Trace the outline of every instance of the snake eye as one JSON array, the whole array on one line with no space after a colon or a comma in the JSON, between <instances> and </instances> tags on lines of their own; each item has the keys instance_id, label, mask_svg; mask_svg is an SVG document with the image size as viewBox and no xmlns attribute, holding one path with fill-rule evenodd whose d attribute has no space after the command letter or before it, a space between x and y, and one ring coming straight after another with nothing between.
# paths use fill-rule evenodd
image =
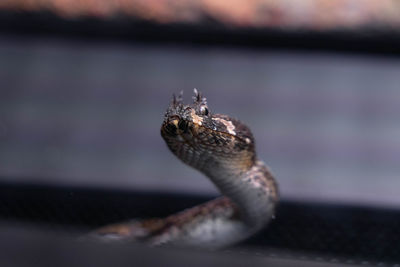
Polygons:
<instances>
[{"instance_id":1,"label":"snake eye","mask_svg":"<svg viewBox=\"0 0 400 267\"><path fill-rule=\"evenodd\" d=\"M184 120L180 120L178 123L178 125L179 129L185 132L186 132L188 127L188 123Z\"/></svg>"},{"instance_id":2,"label":"snake eye","mask_svg":"<svg viewBox=\"0 0 400 267\"><path fill-rule=\"evenodd\" d=\"M208 108L204 106L201 106L200 109L200 111L202 115L206 115L206 117L209 113Z\"/></svg>"}]
</instances>

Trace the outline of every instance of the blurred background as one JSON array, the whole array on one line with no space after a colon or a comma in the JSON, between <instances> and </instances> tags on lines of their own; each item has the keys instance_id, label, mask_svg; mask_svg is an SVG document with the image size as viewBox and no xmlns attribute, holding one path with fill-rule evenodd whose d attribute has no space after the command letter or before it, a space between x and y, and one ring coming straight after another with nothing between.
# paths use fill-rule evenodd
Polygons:
<instances>
[{"instance_id":1,"label":"blurred background","mask_svg":"<svg viewBox=\"0 0 400 267\"><path fill-rule=\"evenodd\" d=\"M163 115L173 93L183 90L185 100L190 101L195 87L205 94L212 112L227 114L244 121L253 130L259 156L271 167L279 183L282 197L281 214L271 228L245 245L262 250L265 255L301 255L313 254L308 259L340 260L349 263L400 261L400 252L393 246L400 238L398 231L400 174L400 106L400 57L400 1L316 0L193 1L185 0L157 1L124 0L120 1L43 0L39 1L16 0L0 2L0 192L0 214L6 230L11 222L84 229L135 216L161 216L218 195L217 190L203 175L184 165L169 152L159 133Z\"/></svg>"}]
</instances>

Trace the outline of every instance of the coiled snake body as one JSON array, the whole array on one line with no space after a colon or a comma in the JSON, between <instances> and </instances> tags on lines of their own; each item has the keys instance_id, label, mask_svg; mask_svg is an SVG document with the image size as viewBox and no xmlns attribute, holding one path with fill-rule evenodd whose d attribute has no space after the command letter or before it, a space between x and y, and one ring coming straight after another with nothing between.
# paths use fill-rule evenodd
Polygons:
<instances>
[{"instance_id":1,"label":"coiled snake body","mask_svg":"<svg viewBox=\"0 0 400 267\"><path fill-rule=\"evenodd\" d=\"M140 220L106 226L96 231L95 235L102 238L132 241L141 241L153 245L169 244L183 246L191 246L209 248L219 248L233 244L246 238L263 228L273 216L278 200L278 188L276 182L265 164L256 157L254 140L249 128L239 121L225 115L213 114L209 111L205 98L195 89L194 101L192 105L183 105L182 100L182 93L178 98L174 97L166 112L161 129L161 134L169 148L179 159L203 173L215 184L224 196L165 218Z\"/></svg>"}]
</instances>

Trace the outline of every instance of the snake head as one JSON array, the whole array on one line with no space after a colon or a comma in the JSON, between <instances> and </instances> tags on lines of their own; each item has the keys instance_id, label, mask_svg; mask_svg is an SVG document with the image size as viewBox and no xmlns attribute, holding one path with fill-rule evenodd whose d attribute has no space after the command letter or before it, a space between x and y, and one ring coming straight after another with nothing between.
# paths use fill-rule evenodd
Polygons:
<instances>
[{"instance_id":1,"label":"snake head","mask_svg":"<svg viewBox=\"0 0 400 267\"><path fill-rule=\"evenodd\" d=\"M214 114L209 110L206 99L200 92L194 89L193 104L184 104L182 100L182 91L177 97L173 96L172 100L165 114L163 123L161 127L161 134L171 151L177 156L185 162L193 166L198 163L192 161L200 161L206 158L211 158L217 160L222 160L225 158L248 158L249 165L255 156L253 137L248 127L239 121L224 115L218 114Z\"/></svg>"},{"instance_id":2,"label":"snake head","mask_svg":"<svg viewBox=\"0 0 400 267\"><path fill-rule=\"evenodd\" d=\"M185 105L183 102L183 92L182 90L178 96L174 94L170 104L165 114L164 123L167 122L170 117L177 116L188 121L192 120L196 123L202 122L202 118L206 118L210 116L209 110L207 105L207 101L197 89L194 89L193 103L190 105Z\"/></svg>"},{"instance_id":3,"label":"snake head","mask_svg":"<svg viewBox=\"0 0 400 267\"><path fill-rule=\"evenodd\" d=\"M174 94L170 104L165 114L163 124L161 128L161 132L163 136L176 137L181 140L183 136L187 140L192 138L193 128L197 126L203 126L204 123L211 120L211 114L208 108L206 98L202 97L201 93L194 89L193 103L189 105L183 104L182 98L183 92L181 91L177 98Z\"/></svg>"}]
</instances>

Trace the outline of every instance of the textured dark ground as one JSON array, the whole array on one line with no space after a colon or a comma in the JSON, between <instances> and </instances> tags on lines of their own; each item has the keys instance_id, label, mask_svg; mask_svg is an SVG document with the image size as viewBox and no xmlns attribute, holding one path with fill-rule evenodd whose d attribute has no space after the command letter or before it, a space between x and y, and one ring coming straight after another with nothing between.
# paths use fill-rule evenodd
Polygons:
<instances>
[{"instance_id":1,"label":"textured dark ground","mask_svg":"<svg viewBox=\"0 0 400 267\"><path fill-rule=\"evenodd\" d=\"M400 211L392 209L380 209L350 205L329 205L325 204L283 201L280 205L275 219L266 229L249 240L230 249L234 251L241 251L248 255L308 260L317 262L366 263L374 264L381 263L395 263L400 261L399 234ZM165 216L203 202L211 198L203 197L196 197L181 194L141 193L118 190L104 190L70 187L56 187L8 184L1 184L0 189L1 200L0 211L0 217L3 222L14 223L19 221L18 228L36 229L28 225L34 223L43 230L62 231L63 235L78 236L97 227L105 224L133 218ZM2 231L0 227L0 236Z\"/></svg>"},{"instance_id":2,"label":"textured dark ground","mask_svg":"<svg viewBox=\"0 0 400 267\"><path fill-rule=\"evenodd\" d=\"M320 258L316 260L292 258L284 258L273 256L255 255L242 250L235 250L220 252L215 252L169 249L149 249L138 245L114 244L107 244L88 242L78 242L77 240L63 234L41 230L23 229L6 225L0 224L0 238L8 241L6 246L2 246L2 252L0 255L0 263L2 267L29 266L37 266L44 267L58 266L62 267L67 266L172 266L250 266L275 266L280 267L287 266L326 267L336 267L344 265L336 259L326 262ZM41 246L37 246L38 242Z\"/></svg>"}]
</instances>

